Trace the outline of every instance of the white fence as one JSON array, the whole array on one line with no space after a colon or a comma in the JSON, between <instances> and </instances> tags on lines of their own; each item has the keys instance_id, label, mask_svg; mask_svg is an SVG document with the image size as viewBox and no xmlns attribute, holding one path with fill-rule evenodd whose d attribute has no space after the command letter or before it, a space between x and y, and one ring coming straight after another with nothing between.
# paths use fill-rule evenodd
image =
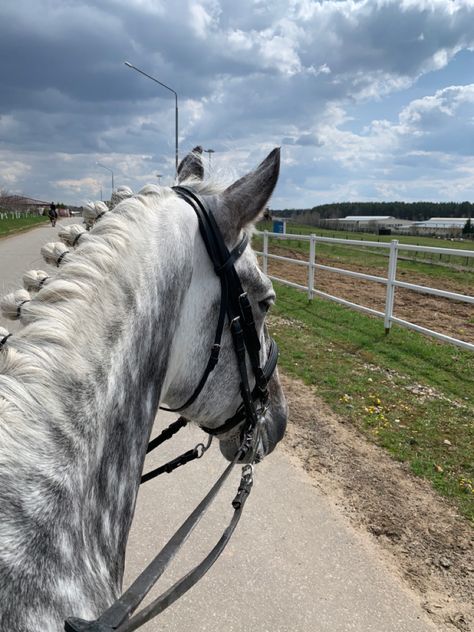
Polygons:
<instances>
[{"instance_id":1,"label":"white fence","mask_svg":"<svg viewBox=\"0 0 474 632\"><path fill-rule=\"evenodd\" d=\"M12 219L18 219L25 216L26 215L19 212L15 212L9 211L7 212L0 212L0 218L1 220Z\"/></svg>"},{"instance_id":2,"label":"white fence","mask_svg":"<svg viewBox=\"0 0 474 632\"><path fill-rule=\"evenodd\" d=\"M270 275L271 279L292 287L306 291L310 300L317 295L355 309L384 319L385 330L388 333L393 323L434 337L449 343L474 351L474 344L449 336L396 317L393 313L395 290L398 287L467 303L474 304L474 297L411 283L396 280L397 259L399 251L405 251L426 252L443 255L452 255L466 257L474 257L474 251L457 249L430 247L402 244L397 240L393 240L389 243L385 242L366 241L319 237L315 235L303 235L272 233L267 231L258 233L263 239L263 252L256 252L263 257L263 271L268 275L268 263L270 259L288 262L308 268L307 285L303 285ZM368 247L389 250L387 277L382 277L316 263L316 246L318 242L333 244ZM327 270L331 272L375 282L386 286L385 305L384 312L360 305L316 289L315 284L315 269ZM303 261L269 253L269 238L281 240L309 241L309 261Z\"/></svg>"}]
</instances>

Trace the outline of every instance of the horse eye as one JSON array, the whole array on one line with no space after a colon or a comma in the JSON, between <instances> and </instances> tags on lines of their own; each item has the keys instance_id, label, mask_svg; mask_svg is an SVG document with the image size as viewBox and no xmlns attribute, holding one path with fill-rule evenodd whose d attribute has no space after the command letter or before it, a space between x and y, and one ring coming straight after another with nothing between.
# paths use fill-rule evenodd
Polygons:
<instances>
[{"instance_id":1,"label":"horse eye","mask_svg":"<svg viewBox=\"0 0 474 632\"><path fill-rule=\"evenodd\" d=\"M259 302L259 306L262 312L267 313L273 304L273 299L269 299L271 298L260 301Z\"/></svg>"}]
</instances>

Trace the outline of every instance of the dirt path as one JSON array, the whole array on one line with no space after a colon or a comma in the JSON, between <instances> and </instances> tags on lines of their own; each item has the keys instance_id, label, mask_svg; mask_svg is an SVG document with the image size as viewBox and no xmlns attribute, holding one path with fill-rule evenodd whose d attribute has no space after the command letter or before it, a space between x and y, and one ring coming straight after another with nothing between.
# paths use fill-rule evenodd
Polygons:
<instances>
[{"instance_id":1,"label":"dirt path","mask_svg":"<svg viewBox=\"0 0 474 632\"><path fill-rule=\"evenodd\" d=\"M472 304L442 298L427 294L423 294L402 288L397 288L395 294L394 315L411 322L469 342L474 343L474 309ZM316 273L316 289L379 311L384 311L386 289L384 285L318 269ZM296 265L274 260L269 260L269 274L307 286L307 269ZM436 281L436 288L459 293L466 294L466 289L450 279L443 278ZM398 280L433 287L433 279L419 274L412 274L409 279L404 277L403 271L397 276ZM307 255L294 250L278 248L278 254L296 259L307 261ZM362 266L345 263L339 267L359 272L374 274L374 271ZM318 263L335 266L334 262L320 257Z\"/></svg>"},{"instance_id":2,"label":"dirt path","mask_svg":"<svg viewBox=\"0 0 474 632\"><path fill-rule=\"evenodd\" d=\"M410 586L420 593L424 607L442 630L474 631L474 531L468 521L460 517L452 506L433 491L429 484L413 476L405 465L393 461L383 450L368 442L344 418L336 416L314 392L300 382L283 376L283 380L290 407L290 422L284 446L290 456L296 459L312 477L315 485L331 498L356 526L371 534L389 561Z\"/></svg>"}]
</instances>

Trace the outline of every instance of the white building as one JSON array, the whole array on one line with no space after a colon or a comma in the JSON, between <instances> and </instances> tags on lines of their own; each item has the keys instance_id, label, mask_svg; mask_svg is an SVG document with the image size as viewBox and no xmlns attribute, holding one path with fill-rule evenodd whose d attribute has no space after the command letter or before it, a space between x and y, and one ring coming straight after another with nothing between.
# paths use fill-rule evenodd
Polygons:
<instances>
[{"instance_id":1,"label":"white building","mask_svg":"<svg viewBox=\"0 0 474 632\"><path fill-rule=\"evenodd\" d=\"M339 225L346 230L363 230L369 228L388 228L394 230L398 230L407 226L411 226L413 222L409 220L398 219L392 216L363 216L351 215L337 220Z\"/></svg>"},{"instance_id":2,"label":"white building","mask_svg":"<svg viewBox=\"0 0 474 632\"><path fill-rule=\"evenodd\" d=\"M459 236L469 218L438 218L434 217L428 220L420 222L415 222L413 225L413 229L419 234L448 235L449 236Z\"/></svg>"}]
</instances>

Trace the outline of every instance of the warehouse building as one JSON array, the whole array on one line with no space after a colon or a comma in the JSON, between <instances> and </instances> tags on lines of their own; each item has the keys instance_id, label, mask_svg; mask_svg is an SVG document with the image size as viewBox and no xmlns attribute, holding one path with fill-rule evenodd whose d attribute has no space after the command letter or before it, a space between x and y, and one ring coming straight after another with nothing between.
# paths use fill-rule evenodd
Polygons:
<instances>
[{"instance_id":1,"label":"warehouse building","mask_svg":"<svg viewBox=\"0 0 474 632\"><path fill-rule=\"evenodd\" d=\"M461 236L463 230L469 218L437 218L435 217L422 222L415 222L412 227L412 231L417 234L424 235L444 236L451 237L457 237Z\"/></svg>"}]
</instances>

